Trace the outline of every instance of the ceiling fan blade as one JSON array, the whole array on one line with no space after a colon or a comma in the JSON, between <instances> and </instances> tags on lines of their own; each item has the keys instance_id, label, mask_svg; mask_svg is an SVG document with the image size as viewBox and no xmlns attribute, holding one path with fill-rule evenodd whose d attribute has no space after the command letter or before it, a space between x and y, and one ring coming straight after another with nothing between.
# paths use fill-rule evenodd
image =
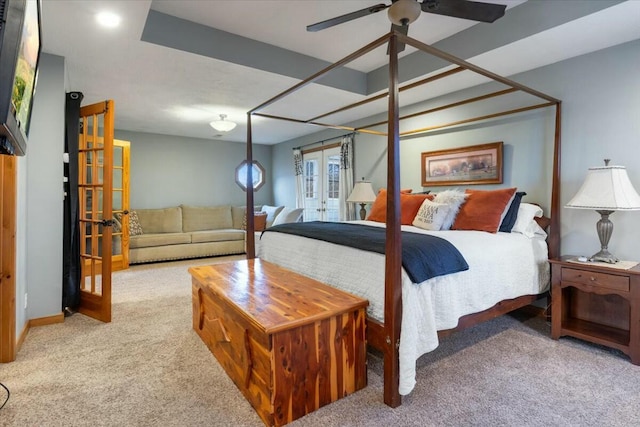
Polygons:
<instances>
[{"instance_id":1,"label":"ceiling fan blade","mask_svg":"<svg viewBox=\"0 0 640 427\"><path fill-rule=\"evenodd\" d=\"M391 27L392 32L394 29L405 36L408 35L409 25L397 26L399 25L392 24ZM405 43L399 41L398 46L398 53L399 53L405 50ZM387 46L387 55L389 55L390 47L389 43Z\"/></svg>"},{"instance_id":2,"label":"ceiling fan blade","mask_svg":"<svg viewBox=\"0 0 640 427\"><path fill-rule=\"evenodd\" d=\"M381 11L389 7L390 6L381 3L370 7L360 10L336 17L323 21L307 26L307 31L314 32L328 28L337 25L362 17Z\"/></svg>"},{"instance_id":3,"label":"ceiling fan blade","mask_svg":"<svg viewBox=\"0 0 640 427\"><path fill-rule=\"evenodd\" d=\"M503 16L507 5L477 2L464 0L424 0L421 4L421 8L423 12L431 13L484 22L491 23Z\"/></svg>"}]
</instances>

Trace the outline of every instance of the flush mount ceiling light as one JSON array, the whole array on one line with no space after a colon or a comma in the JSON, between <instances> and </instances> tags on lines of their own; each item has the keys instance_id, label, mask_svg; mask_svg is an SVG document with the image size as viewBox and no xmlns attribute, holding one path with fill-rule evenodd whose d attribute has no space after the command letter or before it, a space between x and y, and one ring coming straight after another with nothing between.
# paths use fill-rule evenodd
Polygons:
<instances>
[{"instance_id":1,"label":"flush mount ceiling light","mask_svg":"<svg viewBox=\"0 0 640 427\"><path fill-rule=\"evenodd\" d=\"M96 19L99 24L105 27L110 28L114 28L119 25L121 21L121 17L111 12L101 12L96 15Z\"/></svg>"},{"instance_id":2,"label":"flush mount ceiling light","mask_svg":"<svg viewBox=\"0 0 640 427\"><path fill-rule=\"evenodd\" d=\"M232 121L226 120L226 114L220 114L220 120L217 120L210 122L210 126L219 132L228 132L232 130L236 127L236 123Z\"/></svg>"}]
</instances>

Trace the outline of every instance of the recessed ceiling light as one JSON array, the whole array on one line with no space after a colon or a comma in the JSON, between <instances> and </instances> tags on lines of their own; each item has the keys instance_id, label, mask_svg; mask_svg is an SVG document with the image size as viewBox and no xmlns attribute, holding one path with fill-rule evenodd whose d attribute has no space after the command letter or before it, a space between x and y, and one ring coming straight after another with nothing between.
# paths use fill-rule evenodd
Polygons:
<instances>
[{"instance_id":1,"label":"recessed ceiling light","mask_svg":"<svg viewBox=\"0 0 640 427\"><path fill-rule=\"evenodd\" d=\"M110 28L115 28L120 24L121 20L120 16L117 15L111 12L101 12L96 15L96 19L98 23L105 27Z\"/></svg>"}]
</instances>

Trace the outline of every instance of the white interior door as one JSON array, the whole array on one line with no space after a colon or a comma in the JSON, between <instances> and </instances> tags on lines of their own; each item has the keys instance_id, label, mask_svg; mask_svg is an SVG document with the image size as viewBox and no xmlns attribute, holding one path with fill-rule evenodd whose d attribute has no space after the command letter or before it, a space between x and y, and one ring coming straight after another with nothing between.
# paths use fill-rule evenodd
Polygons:
<instances>
[{"instance_id":1,"label":"white interior door","mask_svg":"<svg viewBox=\"0 0 640 427\"><path fill-rule=\"evenodd\" d=\"M304 217L305 221L339 221L339 189L340 147L308 153L303 155L305 204Z\"/></svg>"}]
</instances>

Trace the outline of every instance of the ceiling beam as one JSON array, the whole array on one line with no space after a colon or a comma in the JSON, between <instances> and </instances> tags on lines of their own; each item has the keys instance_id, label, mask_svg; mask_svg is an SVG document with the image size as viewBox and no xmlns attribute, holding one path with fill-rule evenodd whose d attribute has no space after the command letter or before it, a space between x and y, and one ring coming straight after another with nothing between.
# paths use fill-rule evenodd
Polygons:
<instances>
[{"instance_id":1,"label":"ceiling beam","mask_svg":"<svg viewBox=\"0 0 640 427\"><path fill-rule=\"evenodd\" d=\"M147 42L261 70L302 80L315 73L331 65L332 63L275 46L162 13L151 9L140 40ZM355 93L365 95L367 88L367 74L344 66L334 71L315 83Z\"/></svg>"}]
</instances>

